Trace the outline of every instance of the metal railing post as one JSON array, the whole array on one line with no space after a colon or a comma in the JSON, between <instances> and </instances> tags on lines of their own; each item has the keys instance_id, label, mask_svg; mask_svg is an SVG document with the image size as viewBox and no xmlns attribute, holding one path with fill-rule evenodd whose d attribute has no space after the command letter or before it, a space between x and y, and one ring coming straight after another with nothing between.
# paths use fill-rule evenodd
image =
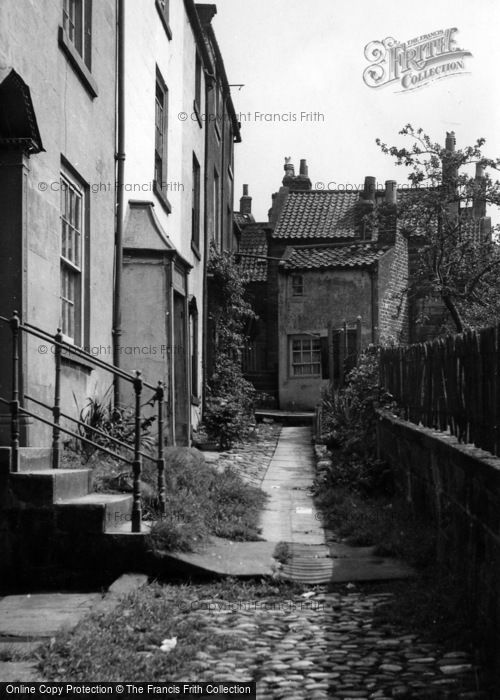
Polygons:
<instances>
[{"instance_id":1,"label":"metal railing post","mask_svg":"<svg viewBox=\"0 0 500 700\"><path fill-rule=\"evenodd\" d=\"M165 472L164 445L164 440L163 436L164 430L163 403L164 405L164 388L163 383L159 381L156 395L158 403L158 450L157 454L158 486L158 501L161 515L165 515L166 511L166 495Z\"/></svg>"},{"instance_id":2,"label":"metal railing post","mask_svg":"<svg viewBox=\"0 0 500 700\"><path fill-rule=\"evenodd\" d=\"M19 341L20 321L18 312L14 310L10 323L12 334L12 399L10 403L11 415L11 472L19 472L19 440L20 434L19 419Z\"/></svg>"},{"instance_id":3,"label":"metal railing post","mask_svg":"<svg viewBox=\"0 0 500 700\"><path fill-rule=\"evenodd\" d=\"M140 453L141 439L141 398L143 383L140 371L136 371L136 376L133 383L135 394L135 439L134 450L133 473L133 494L132 517L132 532L137 533L141 532L142 511L141 500L141 489L140 480L142 468L142 458Z\"/></svg>"},{"instance_id":4,"label":"metal railing post","mask_svg":"<svg viewBox=\"0 0 500 700\"><path fill-rule=\"evenodd\" d=\"M52 450L52 465L53 469L58 469L60 465L60 420L61 410L60 406L61 396L61 363L62 349L61 344L63 340L61 330L59 327L54 337L56 343L54 351L55 361L55 376L54 403L52 411L54 425L53 429Z\"/></svg>"}]
</instances>

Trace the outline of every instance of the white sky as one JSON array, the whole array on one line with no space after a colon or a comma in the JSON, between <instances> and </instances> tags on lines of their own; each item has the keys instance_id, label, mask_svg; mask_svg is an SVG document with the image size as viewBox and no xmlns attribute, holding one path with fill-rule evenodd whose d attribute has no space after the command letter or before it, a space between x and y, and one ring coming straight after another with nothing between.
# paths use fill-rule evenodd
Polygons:
<instances>
[{"instance_id":1,"label":"white sky","mask_svg":"<svg viewBox=\"0 0 500 700\"><path fill-rule=\"evenodd\" d=\"M444 143L445 131L456 131L457 147L469 145L482 136L488 139L483 153L490 157L500 157L500 91L497 74L500 63L500 42L498 38L500 7L498 0L423 0L419 2L384 0L215 0L218 12L213 22L224 59L230 83L244 83L243 89L231 88L237 113L251 113L251 121L242 120L242 143L235 147L235 204L237 209L243 183L249 183L256 220L266 220L272 193L278 190L283 176L284 156L291 156L297 174L300 159L306 157L312 182L362 183L365 175L374 175L381 184L387 179L406 180L405 170L394 166L390 157L382 154L375 143L376 136L390 144L404 144L396 133L407 123L423 128L434 140ZM473 53L465 61L466 75L443 78L412 92L397 92L394 84L372 90L363 83L362 74L368 63L364 56L364 47L370 42L391 36L402 42L436 31L456 27L456 45ZM296 114L298 122L255 121L254 112ZM300 122L301 111L324 113L324 122Z\"/></svg>"}]
</instances>

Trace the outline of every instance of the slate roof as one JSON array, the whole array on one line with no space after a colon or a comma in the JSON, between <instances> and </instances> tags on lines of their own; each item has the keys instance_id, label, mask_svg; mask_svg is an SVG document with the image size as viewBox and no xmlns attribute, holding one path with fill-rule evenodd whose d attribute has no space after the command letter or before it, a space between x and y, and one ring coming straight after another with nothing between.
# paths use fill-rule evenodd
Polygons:
<instances>
[{"instance_id":1,"label":"slate roof","mask_svg":"<svg viewBox=\"0 0 500 700\"><path fill-rule=\"evenodd\" d=\"M324 191L313 190L301 192L293 192L289 193L273 234L273 238L299 238L303 239L324 238L340 239L353 238L358 235L355 223L355 206L360 197L359 191Z\"/></svg>"},{"instance_id":2,"label":"slate roof","mask_svg":"<svg viewBox=\"0 0 500 700\"><path fill-rule=\"evenodd\" d=\"M267 280L267 259L250 256L268 256L268 248L265 224L254 223L256 224L247 224L242 231L240 242L239 252L245 254L240 257L240 267L241 271L246 277L248 281L255 282L262 282Z\"/></svg>"},{"instance_id":3,"label":"slate roof","mask_svg":"<svg viewBox=\"0 0 500 700\"><path fill-rule=\"evenodd\" d=\"M357 268L371 265L384 255L388 247L379 248L371 244L362 244L358 243L353 245L320 246L287 247L283 258L286 262L285 269L290 270L316 270L338 268Z\"/></svg>"}]
</instances>

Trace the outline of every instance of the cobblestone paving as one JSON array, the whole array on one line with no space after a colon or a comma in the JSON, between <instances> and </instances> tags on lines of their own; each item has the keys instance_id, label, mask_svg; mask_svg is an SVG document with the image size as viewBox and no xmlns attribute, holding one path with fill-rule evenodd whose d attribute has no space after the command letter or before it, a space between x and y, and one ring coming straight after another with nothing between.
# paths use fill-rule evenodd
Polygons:
<instances>
[{"instance_id":1,"label":"cobblestone paving","mask_svg":"<svg viewBox=\"0 0 500 700\"><path fill-rule=\"evenodd\" d=\"M466 651L449 649L427 642L410 629L401 629L374 621L374 613L378 605L391 602L392 593L374 593L362 585L336 586L335 592L327 592L327 587L316 587L314 595L308 598L298 595L289 600L263 599L241 603L225 603L219 599L199 601L198 607L190 610L194 624L209 625L215 637L214 642L196 656L194 669L199 680L256 680L259 700L270 698L317 700L328 697L332 700L402 698L469 700L493 697L480 690L479 671ZM251 483L260 485L266 473L280 433L279 425L260 424L254 442L218 454L215 463L219 469L229 466Z\"/></svg>"},{"instance_id":2,"label":"cobblestone paving","mask_svg":"<svg viewBox=\"0 0 500 700\"><path fill-rule=\"evenodd\" d=\"M260 486L268 468L276 447L281 430L281 425L273 423L258 423L253 439L243 444L238 445L232 449L218 453L204 453L206 460L220 470L229 467L248 483L256 486Z\"/></svg>"},{"instance_id":3,"label":"cobblestone paving","mask_svg":"<svg viewBox=\"0 0 500 700\"><path fill-rule=\"evenodd\" d=\"M318 700L322 698L337 700L352 699L415 698L426 699L443 698L469 700L488 697L478 691L477 670L467 653L459 650L450 652L434 644L426 643L415 634L374 622L373 613L377 606L391 599L391 593L368 593L350 584L335 593L322 588L310 599L297 595L287 600L272 598L238 603L207 599L190 606L194 624L209 625L215 637L214 642L196 655L193 669L199 681L256 680L259 700L270 698Z\"/></svg>"}]
</instances>

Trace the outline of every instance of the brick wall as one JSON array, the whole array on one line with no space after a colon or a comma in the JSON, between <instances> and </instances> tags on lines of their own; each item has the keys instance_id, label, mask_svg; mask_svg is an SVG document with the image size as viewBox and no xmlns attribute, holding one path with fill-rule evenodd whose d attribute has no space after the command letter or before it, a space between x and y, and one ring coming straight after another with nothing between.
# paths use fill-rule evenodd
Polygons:
<instances>
[{"instance_id":1,"label":"brick wall","mask_svg":"<svg viewBox=\"0 0 500 700\"><path fill-rule=\"evenodd\" d=\"M414 511L427 515L435 522L437 537L437 559L452 571L465 583L490 649L500 658L500 459L474 446L460 444L454 437L398 419L385 412L379 412L378 439L380 456L392 465L398 488Z\"/></svg>"},{"instance_id":2,"label":"brick wall","mask_svg":"<svg viewBox=\"0 0 500 700\"><path fill-rule=\"evenodd\" d=\"M406 343L409 339L408 308L407 288L408 284L408 245L406 240L401 234L397 233L394 246L380 259L378 267L379 322L379 338L381 343L386 344L392 341L399 343Z\"/></svg>"}]
</instances>

